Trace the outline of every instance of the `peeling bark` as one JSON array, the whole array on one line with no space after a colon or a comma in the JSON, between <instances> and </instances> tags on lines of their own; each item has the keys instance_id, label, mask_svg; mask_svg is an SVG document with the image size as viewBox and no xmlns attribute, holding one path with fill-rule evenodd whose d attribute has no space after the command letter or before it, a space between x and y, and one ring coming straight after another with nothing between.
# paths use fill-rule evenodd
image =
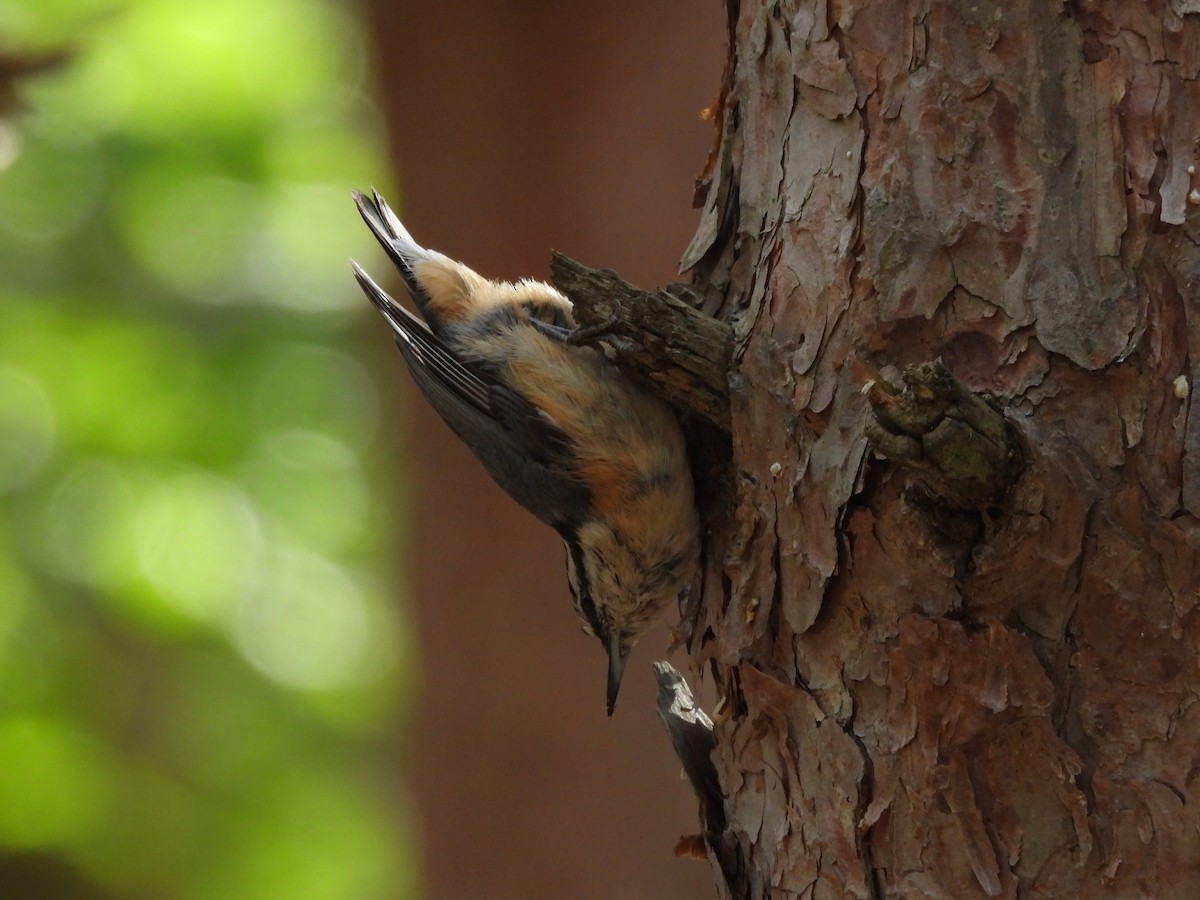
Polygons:
<instances>
[{"instance_id":1,"label":"peeling bark","mask_svg":"<svg viewBox=\"0 0 1200 900\"><path fill-rule=\"evenodd\" d=\"M1193 388L1200 373L1200 10L1196 3L1032 2L729 0L729 58L713 155L698 193L706 205L683 264L717 301L705 308L734 327L730 399L732 497L726 517L713 520L702 600L684 627L694 659L708 664L724 700L713 731L727 826L745 867L718 875L722 895L737 897L1200 897L1200 411ZM1025 470L979 538L952 552L905 498L905 473L868 453L863 371L899 370L940 356L969 391L990 393L1023 440Z\"/></svg>"}]
</instances>

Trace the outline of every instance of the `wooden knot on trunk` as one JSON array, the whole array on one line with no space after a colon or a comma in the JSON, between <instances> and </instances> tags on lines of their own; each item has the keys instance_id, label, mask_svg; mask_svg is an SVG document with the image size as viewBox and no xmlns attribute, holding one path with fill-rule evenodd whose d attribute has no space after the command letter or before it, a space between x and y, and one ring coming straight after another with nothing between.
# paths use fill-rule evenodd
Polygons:
<instances>
[{"instance_id":1,"label":"wooden knot on trunk","mask_svg":"<svg viewBox=\"0 0 1200 900\"><path fill-rule=\"evenodd\" d=\"M928 513L946 537L970 543L978 540L982 524L980 513L998 511L1010 486L1020 474L1023 456L1016 431L993 401L966 389L938 359L906 368L900 388L877 376L863 388L872 409L864 428L876 452L911 469L920 485L908 498Z\"/></svg>"}]
</instances>

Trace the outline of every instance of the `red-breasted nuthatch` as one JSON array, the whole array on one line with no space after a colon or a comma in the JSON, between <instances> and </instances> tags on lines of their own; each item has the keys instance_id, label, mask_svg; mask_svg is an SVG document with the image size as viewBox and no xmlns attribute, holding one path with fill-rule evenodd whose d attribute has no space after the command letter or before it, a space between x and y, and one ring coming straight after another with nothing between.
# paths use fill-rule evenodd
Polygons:
<instances>
[{"instance_id":1,"label":"red-breasted nuthatch","mask_svg":"<svg viewBox=\"0 0 1200 900\"><path fill-rule=\"evenodd\" d=\"M596 349L569 342L575 326L570 301L549 285L528 279L514 284L489 281L463 265L417 244L384 201L353 192L361 215L398 270L424 322L391 299L356 263L352 263L359 284L390 325L411 375L434 408L475 454L495 481L517 502L557 531L566 544L568 582L585 631L599 639L608 654L607 704L611 716L628 655L657 614L678 598L697 566L699 530L690 469L680 425L667 405L634 385Z\"/></svg>"}]
</instances>

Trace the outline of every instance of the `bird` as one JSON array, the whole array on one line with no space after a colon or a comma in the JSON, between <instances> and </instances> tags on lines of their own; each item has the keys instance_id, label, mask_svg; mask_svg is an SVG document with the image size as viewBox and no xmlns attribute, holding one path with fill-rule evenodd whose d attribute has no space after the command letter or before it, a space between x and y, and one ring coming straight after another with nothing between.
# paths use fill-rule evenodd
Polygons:
<instances>
[{"instance_id":1,"label":"bird","mask_svg":"<svg viewBox=\"0 0 1200 900\"><path fill-rule=\"evenodd\" d=\"M629 653L659 615L693 583L699 563L700 530L692 473L680 420L669 405L630 380L599 349L572 341L578 330L570 301L550 284L528 279L513 283L489 280L457 261L418 244L378 192L352 192L358 211L396 269L420 317L395 301L352 259L353 276L389 326L408 370L427 400L511 498L558 533L565 545L567 581L584 632L600 640L608 659L606 694L608 715L612 716Z\"/></svg>"}]
</instances>

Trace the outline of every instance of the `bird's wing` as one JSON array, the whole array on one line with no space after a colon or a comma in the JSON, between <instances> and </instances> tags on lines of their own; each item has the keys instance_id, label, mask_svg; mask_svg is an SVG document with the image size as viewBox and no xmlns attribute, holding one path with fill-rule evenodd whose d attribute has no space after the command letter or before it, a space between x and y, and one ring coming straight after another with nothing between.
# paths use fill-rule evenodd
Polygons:
<instances>
[{"instance_id":1,"label":"bird's wing","mask_svg":"<svg viewBox=\"0 0 1200 900\"><path fill-rule=\"evenodd\" d=\"M591 494L575 474L576 469L566 436L531 403L499 379L485 363L464 362L416 316L391 299L357 263L352 263L355 275L364 292L388 322L410 373L436 411L477 456L491 475L510 496L544 522L559 528L576 523L588 508Z\"/></svg>"},{"instance_id":2,"label":"bird's wing","mask_svg":"<svg viewBox=\"0 0 1200 900\"><path fill-rule=\"evenodd\" d=\"M415 241L396 215L379 194L373 190L371 199L355 189L352 194L360 214L379 243L400 272L410 294L421 310L426 309L429 299L428 294L416 276L414 267L417 262L431 258L431 253Z\"/></svg>"}]
</instances>

